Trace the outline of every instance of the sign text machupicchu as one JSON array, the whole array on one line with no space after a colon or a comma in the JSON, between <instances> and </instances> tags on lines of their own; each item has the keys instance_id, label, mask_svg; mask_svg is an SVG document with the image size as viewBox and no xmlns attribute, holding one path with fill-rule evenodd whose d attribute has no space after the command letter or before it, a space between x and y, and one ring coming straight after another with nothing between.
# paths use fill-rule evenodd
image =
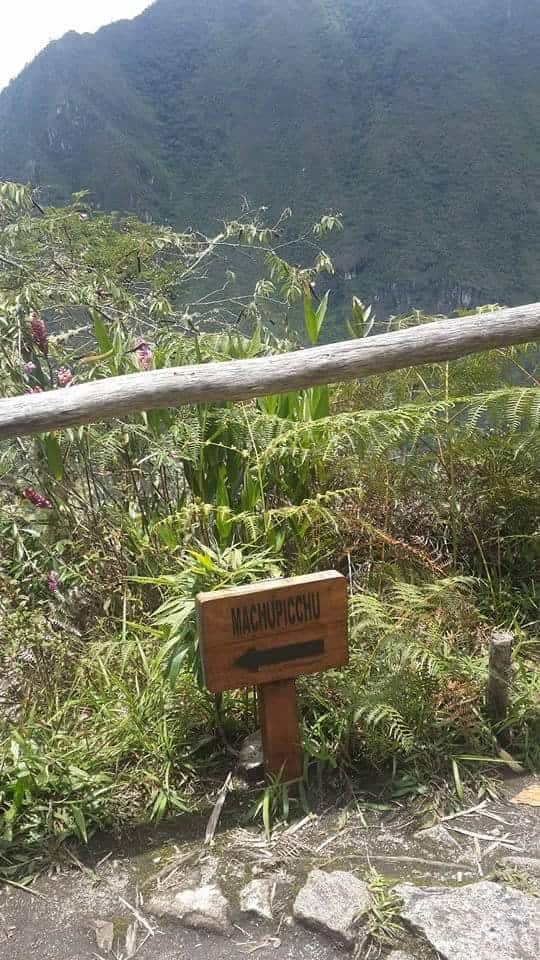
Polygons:
<instances>
[{"instance_id":1,"label":"sign text machupicchu","mask_svg":"<svg viewBox=\"0 0 540 960\"><path fill-rule=\"evenodd\" d=\"M200 646L206 687L213 692L293 678L301 674L313 673L345 664L348 658L347 633L347 592L345 578L334 570L311 575L267 581L235 589L200 594L197 600Z\"/></svg>"},{"instance_id":2,"label":"sign text machupicchu","mask_svg":"<svg viewBox=\"0 0 540 960\"><path fill-rule=\"evenodd\" d=\"M321 613L321 600L319 591L304 591L286 598L276 598L248 603L231 608L231 623L234 637L240 637L263 631L285 629L320 619Z\"/></svg>"}]
</instances>

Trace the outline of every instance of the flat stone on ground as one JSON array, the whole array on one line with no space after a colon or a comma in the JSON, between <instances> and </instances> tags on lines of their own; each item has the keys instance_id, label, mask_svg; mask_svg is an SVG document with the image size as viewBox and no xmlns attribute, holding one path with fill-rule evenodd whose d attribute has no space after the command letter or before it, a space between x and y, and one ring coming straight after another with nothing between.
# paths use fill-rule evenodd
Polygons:
<instances>
[{"instance_id":1,"label":"flat stone on ground","mask_svg":"<svg viewBox=\"0 0 540 960\"><path fill-rule=\"evenodd\" d=\"M435 887L423 888L404 883L394 889L405 903L399 914L405 922L424 936L444 960L537 960L540 956L540 900L488 880L456 888Z\"/></svg>"},{"instance_id":2,"label":"flat stone on ground","mask_svg":"<svg viewBox=\"0 0 540 960\"><path fill-rule=\"evenodd\" d=\"M499 861L504 868L511 870L519 871L524 873L531 877L540 879L540 859L526 857L506 856Z\"/></svg>"},{"instance_id":3,"label":"flat stone on ground","mask_svg":"<svg viewBox=\"0 0 540 960\"><path fill-rule=\"evenodd\" d=\"M367 885L349 872L340 871L326 872L314 868L310 873L305 884L297 895L293 908L293 913L295 920L314 930L322 932L333 939L350 946L354 944L356 933L356 922L368 911L370 904L370 895Z\"/></svg>"},{"instance_id":4,"label":"flat stone on ground","mask_svg":"<svg viewBox=\"0 0 540 960\"><path fill-rule=\"evenodd\" d=\"M113 948L114 936L114 926L112 922L99 920L94 922L97 949L105 953L111 952Z\"/></svg>"},{"instance_id":5,"label":"flat stone on ground","mask_svg":"<svg viewBox=\"0 0 540 960\"><path fill-rule=\"evenodd\" d=\"M272 902L274 889L274 880L267 878L254 879L243 888L240 893L240 908L243 913L250 914L266 920L273 920Z\"/></svg>"},{"instance_id":6,"label":"flat stone on ground","mask_svg":"<svg viewBox=\"0 0 540 960\"><path fill-rule=\"evenodd\" d=\"M229 905L218 886L213 884L205 884L194 889L180 890L157 894L151 898L147 905L148 912L159 917L171 917L180 920L185 926L210 932L228 935L231 923Z\"/></svg>"},{"instance_id":7,"label":"flat stone on ground","mask_svg":"<svg viewBox=\"0 0 540 960\"><path fill-rule=\"evenodd\" d=\"M420 830L415 835L418 839L433 842L439 848L449 849L453 854L461 850L461 845L457 839L440 823L430 828Z\"/></svg>"}]
</instances>

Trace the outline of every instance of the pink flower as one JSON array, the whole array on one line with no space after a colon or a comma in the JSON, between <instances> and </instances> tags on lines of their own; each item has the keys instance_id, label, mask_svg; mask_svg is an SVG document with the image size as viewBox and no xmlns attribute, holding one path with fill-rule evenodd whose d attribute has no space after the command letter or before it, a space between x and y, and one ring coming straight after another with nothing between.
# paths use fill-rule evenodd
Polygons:
<instances>
[{"instance_id":1,"label":"pink flower","mask_svg":"<svg viewBox=\"0 0 540 960\"><path fill-rule=\"evenodd\" d=\"M73 381L73 375L71 371L68 367L60 367L57 372L57 381L59 387L66 387L71 385Z\"/></svg>"},{"instance_id":2,"label":"pink flower","mask_svg":"<svg viewBox=\"0 0 540 960\"><path fill-rule=\"evenodd\" d=\"M43 509L52 509L52 503L48 499L33 488L24 488L21 495L30 502L35 507Z\"/></svg>"},{"instance_id":3,"label":"pink flower","mask_svg":"<svg viewBox=\"0 0 540 960\"><path fill-rule=\"evenodd\" d=\"M59 581L58 574L55 570L51 570L48 575L48 587L51 593L56 594L59 589Z\"/></svg>"},{"instance_id":4,"label":"pink flower","mask_svg":"<svg viewBox=\"0 0 540 960\"><path fill-rule=\"evenodd\" d=\"M36 363L30 361L23 364L22 369L24 374L30 376L37 368Z\"/></svg>"},{"instance_id":5,"label":"pink flower","mask_svg":"<svg viewBox=\"0 0 540 960\"><path fill-rule=\"evenodd\" d=\"M29 320L29 326L32 339L40 351L46 356L48 355L48 335L46 325L38 312L34 310L31 312Z\"/></svg>"},{"instance_id":6,"label":"pink flower","mask_svg":"<svg viewBox=\"0 0 540 960\"><path fill-rule=\"evenodd\" d=\"M153 353L151 348L144 338L141 337L136 340L134 351L137 364L141 370L147 371L151 368L153 360Z\"/></svg>"}]
</instances>

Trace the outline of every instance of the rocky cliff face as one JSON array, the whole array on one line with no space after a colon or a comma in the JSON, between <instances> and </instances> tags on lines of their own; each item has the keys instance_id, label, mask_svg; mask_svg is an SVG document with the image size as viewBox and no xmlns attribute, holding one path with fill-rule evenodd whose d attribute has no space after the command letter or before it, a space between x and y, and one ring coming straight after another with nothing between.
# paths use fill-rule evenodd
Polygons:
<instances>
[{"instance_id":1,"label":"rocky cliff face","mask_svg":"<svg viewBox=\"0 0 540 960\"><path fill-rule=\"evenodd\" d=\"M124 208L181 224L191 223L210 228L220 216L238 212L245 197L274 211L290 204L300 225L329 207L344 213L345 229L335 251L340 274L355 277L342 287L400 310L411 305L447 309L470 297L511 303L540 297L540 9L525 0L311 0L158 0L141 17L101 29L95 36L70 34L50 46L0 95L0 176L39 182L54 201L86 186L102 207Z\"/></svg>"}]
</instances>

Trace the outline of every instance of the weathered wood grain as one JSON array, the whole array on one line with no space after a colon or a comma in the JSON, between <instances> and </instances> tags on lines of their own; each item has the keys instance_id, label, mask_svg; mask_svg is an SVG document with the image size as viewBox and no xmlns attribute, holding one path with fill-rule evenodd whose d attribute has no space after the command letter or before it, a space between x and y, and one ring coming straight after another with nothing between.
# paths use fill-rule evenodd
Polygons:
<instances>
[{"instance_id":1,"label":"weathered wood grain","mask_svg":"<svg viewBox=\"0 0 540 960\"><path fill-rule=\"evenodd\" d=\"M302 777L303 768L298 719L298 710L295 680L285 680L266 684L258 688L257 695L266 775L279 778L282 783L298 780Z\"/></svg>"},{"instance_id":2,"label":"weathered wood grain","mask_svg":"<svg viewBox=\"0 0 540 960\"><path fill-rule=\"evenodd\" d=\"M489 662L488 683L486 701L487 710L492 718L497 721L501 721L505 719L508 709L510 698L512 678L512 649L515 635L510 631L496 631L491 634L489 646Z\"/></svg>"},{"instance_id":3,"label":"weathered wood grain","mask_svg":"<svg viewBox=\"0 0 540 960\"><path fill-rule=\"evenodd\" d=\"M65 427L111 419L135 412L181 405L189 403L246 400L259 396L287 392L295 389L349 380L416 365L449 360L497 347L540 339L540 302L530 305L457 319L447 319L361 340L342 342L263 358L171 368L121 376L35 395L24 395L0 400L0 439L50 431Z\"/></svg>"},{"instance_id":4,"label":"weathered wood grain","mask_svg":"<svg viewBox=\"0 0 540 960\"><path fill-rule=\"evenodd\" d=\"M199 594L197 598L198 631L205 686L213 693L282 680L341 666L348 661L347 624L347 586L345 578L336 571L325 571L304 576L266 581L234 589Z\"/></svg>"}]
</instances>

